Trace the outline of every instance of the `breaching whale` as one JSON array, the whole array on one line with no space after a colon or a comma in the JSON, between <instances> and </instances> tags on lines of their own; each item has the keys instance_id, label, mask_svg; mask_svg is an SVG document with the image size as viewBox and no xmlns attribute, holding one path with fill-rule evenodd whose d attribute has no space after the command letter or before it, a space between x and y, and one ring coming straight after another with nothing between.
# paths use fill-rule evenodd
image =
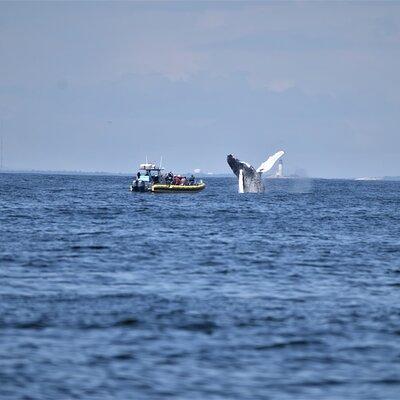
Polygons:
<instances>
[{"instance_id":1,"label":"breaching whale","mask_svg":"<svg viewBox=\"0 0 400 400\"><path fill-rule=\"evenodd\" d=\"M264 186L262 180L262 173L267 172L271 169L280 158L284 155L284 151L279 151L271 156L259 166L257 170L252 166L246 162L241 161L230 153L227 157L227 161L229 165L234 173L238 178L238 189L239 193L243 193L247 192L254 193L259 193L264 191Z\"/></svg>"}]
</instances>

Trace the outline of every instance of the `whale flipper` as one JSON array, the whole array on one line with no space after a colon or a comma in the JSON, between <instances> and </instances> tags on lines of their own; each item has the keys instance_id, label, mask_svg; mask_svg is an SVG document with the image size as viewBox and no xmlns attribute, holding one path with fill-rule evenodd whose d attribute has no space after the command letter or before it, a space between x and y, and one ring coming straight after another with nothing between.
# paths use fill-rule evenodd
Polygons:
<instances>
[{"instance_id":1,"label":"whale flipper","mask_svg":"<svg viewBox=\"0 0 400 400\"><path fill-rule=\"evenodd\" d=\"M275 154L271 156L264 162L258 167L257 172L265 173L272 169L272 168L279 159L280 158L285 154L282 150L275 153Z\"/></svg>"},{"instance_id":2,"label":"whale flipper","mask_svg":"<svg viewBox=\"0 0 400 400\"><path fill-rule=\"evenodd\" d=\"M238 179L238 192L240 193L244 193L244 180L243 171L244 170L240 169Z\"/></svg>"}]
</instances>

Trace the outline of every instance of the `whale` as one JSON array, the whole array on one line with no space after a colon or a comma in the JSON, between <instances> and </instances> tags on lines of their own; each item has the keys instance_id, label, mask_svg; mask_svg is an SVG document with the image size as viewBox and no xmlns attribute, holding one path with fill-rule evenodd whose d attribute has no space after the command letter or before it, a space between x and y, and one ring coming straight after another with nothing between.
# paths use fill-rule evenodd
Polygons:
<instances>
[{"instance_id":1,"label":"whale","mask_svg":"<svg viewBox=\"0 0 400 400\"><path fill-rule=\"evenodd\" d=\"M227 162L231 169L238 179L238 193L262 193L265 189L262 179L262 174L271 170L277 161L285 154L284 151L280 150L271 156L256 169L248 163L240 160L232 154L227 155Z\"/></svg>"}]
</instances>

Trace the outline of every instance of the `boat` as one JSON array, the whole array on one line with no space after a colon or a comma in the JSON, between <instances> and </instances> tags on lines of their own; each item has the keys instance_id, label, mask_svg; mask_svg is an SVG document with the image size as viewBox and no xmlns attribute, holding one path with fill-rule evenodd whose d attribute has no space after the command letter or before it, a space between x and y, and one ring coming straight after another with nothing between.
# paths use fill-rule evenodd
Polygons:
<instances>
[{"instance_id":1,"label":"boat","mask_svg":"<svg viewBox=\"0 0 400 400\"><path fill-rule=\"evenodd\" d=\"M202 180L197 181L193 175L188 179L179 175L173 175L172 173L164 174L161 172L165 169L160 166L159 168L155 163L151 163L147 162L140 164L138 173L137 173L130 186L130 192L141 192L164 193L169 192L173 193L184 192L197 192L203 190L206 186Z\"/></svg>"}]
</instances>

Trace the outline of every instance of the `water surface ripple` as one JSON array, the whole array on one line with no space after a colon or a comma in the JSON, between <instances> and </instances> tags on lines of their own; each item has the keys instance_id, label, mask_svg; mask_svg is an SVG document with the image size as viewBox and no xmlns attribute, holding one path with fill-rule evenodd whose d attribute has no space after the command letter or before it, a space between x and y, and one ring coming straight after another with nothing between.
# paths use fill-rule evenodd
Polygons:
<instances>
[{"instance_id":1,"label":"water surface ripple","mask_svg":"<svg viewBox=\"0 0 400 400\"><path fill-rule=\"evenodd\" d=\"M362 182L338 180L274 180L267 183L268 190L264 195L237 194L235 179L210 177L206 191L196 194L133 194L128 192L129 178L118 176L73 176L21 174L0 174L0 398L45 400L82 399L219 399L399 399L400 385L400 182Z\"/></svg>"}]
</instances>

